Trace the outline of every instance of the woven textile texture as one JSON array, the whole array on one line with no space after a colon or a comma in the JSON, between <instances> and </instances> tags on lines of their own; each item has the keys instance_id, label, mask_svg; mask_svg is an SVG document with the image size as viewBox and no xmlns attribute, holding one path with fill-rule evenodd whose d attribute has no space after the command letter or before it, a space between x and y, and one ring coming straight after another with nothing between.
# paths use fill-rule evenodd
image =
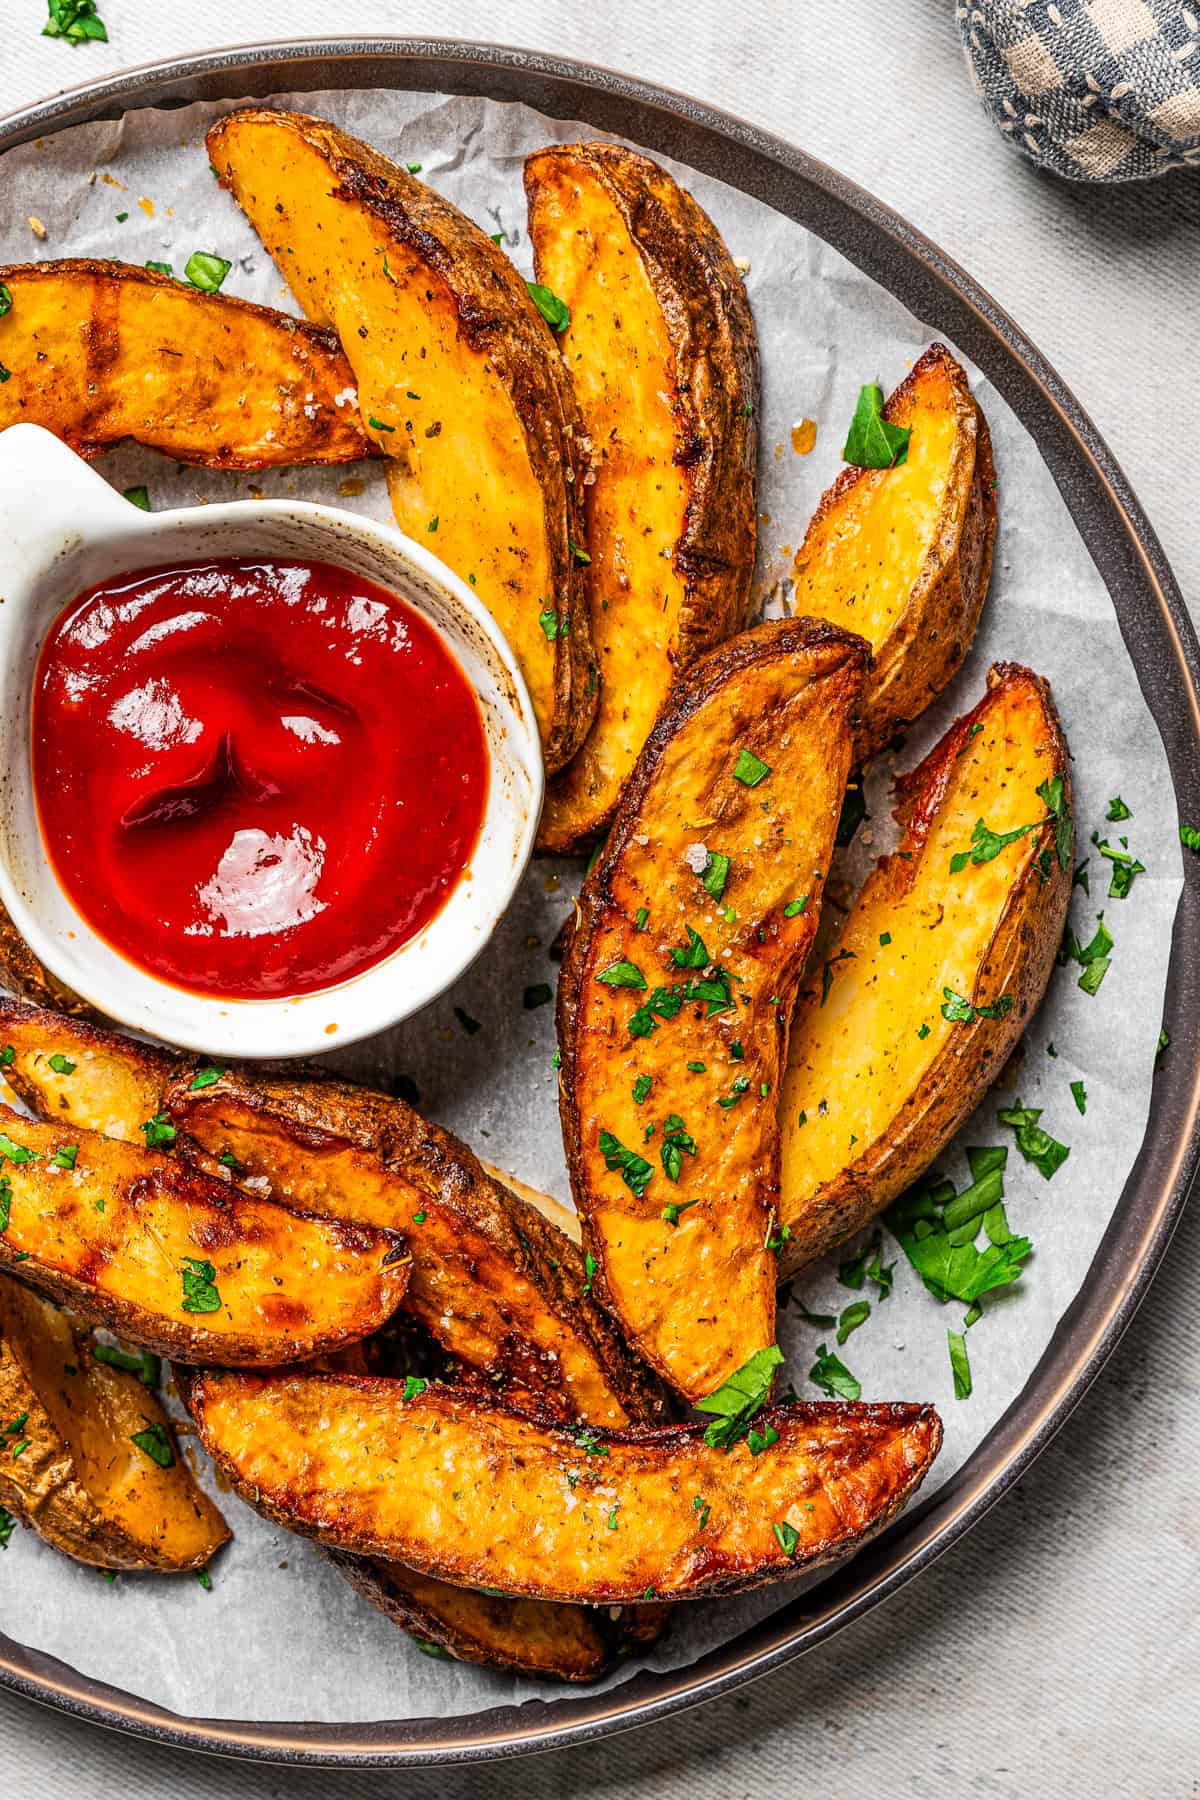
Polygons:
<instances>
[{"instance_id":1,"label":"woven textile texture","mask_svg":"<svg viewBox=\"0 0 1200 1800\"><path fill-rule=\"evenodd\" d=\"M1038 164L1072 180L1106 182L1143 180L1182 166L1200 165L1200 0L1181 5L1174 0L970 0L955 7L973 82L1000 130Z\"/></svg>"}]
</instances>

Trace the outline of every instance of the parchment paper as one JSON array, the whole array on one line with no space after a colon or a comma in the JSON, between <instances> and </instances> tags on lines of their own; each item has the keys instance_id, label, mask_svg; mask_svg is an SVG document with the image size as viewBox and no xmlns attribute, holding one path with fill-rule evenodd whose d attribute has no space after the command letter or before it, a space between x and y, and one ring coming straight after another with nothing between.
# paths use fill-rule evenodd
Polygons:
<instances>
[{"instance_id":1,"label":"parchment paper","mask_svg":"<svg viewBox=\"0 0 1200 1800\"><path fill-rule=\"evenodd\" d=\"M1150 1100L1172 921L1182 880L1172 791L1161 746L1102 585L1034 444L986 380L969 369L993 432L1002 518L992 588L976 644L951 689L912 733L894 767L907 768L973 703L995 659L1023 660L1050 679L1073 751L1080 849L1094 831L1125 836L1146 867L1128 900L1107 901L1108 867L1091 851L1091 895L1073 895L1072 925L1085 942L1102 908L1117 942L1100 994L1090 999L1077 988L1078 967L1058 971L1021 1060L960 1136L960 1143L1010 1142L1005 1195L1012 1229L1032 1236L1036 1249L1019 1284L990 1299L983 1319L968 1334L975 1393L955 1401L946 1344L964 1309L938 1305L885 1236L887 1260L896 1259L895 1292L880 1305L869 1286L861 1297L839 1285L833 1262L813 1266L793 1291L812 1311L839 1313L852 1298L873 1300L872 1316L840 1351L868 1398L934 1400L947 1425L928 1493L952 1475L1017 1395L1081 1283L1142 1139ZM0 1625L13 1636L86 1672L180 1712L236 1718L355 1721L476 1711L552 1691L547 1685L442 1661L432 1661L361 1601L312 1547L219 1495L236 1535L212 1568L213 1592L190 1579L122 1576L110 1584L18 1530L0 1563ZM934 333L818 240L768 207L677 166L674 171L711 213L747 276L763 354L759 554L755 594L768 613L786 608L791 556L838 456L860 383L900 379ZM556 981L551 946L567 915L583 866L575 862L537 861L488 953L452 992L406 1026L338 1058L342 1067L384 1084L400 1072L415 1078L428 1114L460 1131L488 1159L567 1200L551 1061L553 1007L523 1010L527 986ZM296 310L275 270L235 205L215 187L202 143L205 126L227 106L137 113L10 152L4 160L0 254L6 262L72 254L172 262L178 273L194 249L233 257L226 291ZM537 144L597 133L540 117L526 107L389 92L284 96L276 103L322 113L407 162L490 231L530 273L524 229L521 160ZM113 453L100 465L118 489L145 480L155 507L266 493L334 501L389 518L382 473L368 467L243 478L178 467L136 447ZM684 1606L646 1663L679 1667L783 1603L794 1584L735 1600ZM1019 1095L1070 1148L1070 1158L1050 1184L1011 1147L1011 1134L996 1124L995 1109ZM871 818L838 861L828 891L848 893L873 856L891 844L887 791L894 763L881 758L867 786ZM780 1311L779 1340L787 1355L786 1375L803 1395L816 1343L834 1339L805 1324L793 1306ZM804 417L817 422L816 448L805 456L791 449L790 428ZM1120 826L1104 824L1109 796L1121 793L1134 817ZM961 1187L967 1166L956 1144L938 1164ZM1087 1117L1079 1117L1068 1083L1085 1079ZM456 1019L456 1006L480 1023L469 1035ZM46 227L43 242L27 222L30 214ZM645 1664L625 1662L610 1682Z\"/></svg>"}]
</instances>

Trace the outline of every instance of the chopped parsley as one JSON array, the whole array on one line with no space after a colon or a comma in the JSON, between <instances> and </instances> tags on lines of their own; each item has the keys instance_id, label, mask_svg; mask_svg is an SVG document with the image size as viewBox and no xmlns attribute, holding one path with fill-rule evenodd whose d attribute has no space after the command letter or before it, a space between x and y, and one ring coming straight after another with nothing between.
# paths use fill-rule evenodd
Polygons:
<instances>
[{"instance_id":1,"label":"chopped parsley","mask_svg":"<svg viewBox=\"0 0 1200 1800\"><path fill-rule=\"evenodd\" d=\"M1004 833L993 832L980 817L975 823L969 848L951 856L950 873L959 873L969 864L982 865L995 858L1005 847L1037 829L1042 821L1034 821Z\"/></svg>"},{"instance_id":2,"label":"chopped parsley","mask_svg":"<svg viewBox=\"0 0 1200 1800\"><path fill-rule=\"evenodd\" d=\"M1012 995L1000 995L995 1002L985 1005L976 1005L947 987L943 987L944 1001L941 1008L942 1016L949 1021L969 1023L981 1018L995 1020L1005 1017L1012 1009L1014 1002Z\"/></svg>"},{"instance_id":3,"label":"chopped parsley","mask_svg":"<svg viewBox=\"0 0 1200 1800\"><path fill-rule=\"evenodd\" d=\"M877 383L862 384L842 453L843 461L863 469L886 469L905 463L912 429L889 423L884 416L884 397L882 389Z\"/></svg>"},{"instance_id":4,"label":"chopped parsley","mask_svg":"<svg viewBox=\"0 0 1200 1800\"><path fill-rule=\"evenodd\" d=\"M608 1170L620 1172L625 1184L637 1198L642 1196L654 1173L652 1165L637 1153L623 1146L615 1136L606 1130L600 1130L598 1143Z\"/></svg>"},{"instance_id":5,"label":"chopped parsley","mask_svg":"<svg viewBox=\"0 0 1200 1800\"><path fill-rule=\"evenodd\" d=\"M141 1125L148 1148L169 1147L176 1143L177 1131L164 1112L159 1112Z\"/></svg>"},{"instance_id":6,"label":"chopped parsley","mask_svg":"<svg viewBox=\"0 0 1200 1800\"><path fill-rule=\"evenodd\" d=\"M637 909L635 916L634 924L635 930L639 932L644 931L647 925L649 917L648 909L643 905Z\"/></svg>"},{"instance_id":7,"label":"chopped parsley","mask_svg":"<svg viewBox=\"0 0 1200 1800\"><path fill-rule=\"evenodd\" d=\"M1048 814L1055 822L1055 845L1060 867L1064 872L1070 868L1074 837L1074 827L1072 815L1066 801L1063 775L1057 774L1038 785L1035 791L1046 805Z\"/></svg>"},{"instance_id":8,"label":"chopped parsley","mask_svg":"<svg viewBox=\"0 0 1200 1800\"><path fill-rule=\"evenodd\" d=\"M1082 1079L1070 1082L1070 1090L1078 1111L1081 1116L1086 1114L1087 1104L1087 1097L1085 1085Z\"/></svg>"},{"instance_id":9,"label":"chopped parsley","mask_svg":"<svg viewBox=\"0 0 1200 1800\"><path fill-rule=\"evenodd\" d=\"M684 968L703 969L709 965L710 959L707 948L703 940L693 927L687 926L688 943L684 948L675 947L671 948L671 957L676 966Z\"/></svg>"},{"instance_id":10,"label":"chopped parsley","mask_svg":"<svg viewBox=\"0 0 1200 1800\"><path fill-rule=\"evenodd\" d=\"M106 27L96 11L96 0L48 0L48 19L42 30L42 35L52 38L61 38L74 46L87 41L108 41Z\"/></svg>"},{"instance_id":11,"label":"chopped parsley","mask_svg":"<svg viewBox=\"0 0 1200 1800\"><path fill-rule=\"evenodd\" d=\"M70 1171L74 1170L79 1147L76 1143L58 1146L53 1153L51 1161L54 1166Z\"/></svg>"},{"instance_id":12,"label":"chopped parsley","mask_svg":"<svg viewBox=\"0 0 1200 1800\"><path fill-rule=\"evenodd\" d=\"M123 491L123 497L130 503L142 510L147 512L151 511L151 506L148 488L144 484L132 487Z\"/></svg>"},{"instance_id":13,"label":"chopped parsley","mask_svg":"<svg viewBox=\"0 0 1200 1800\"><path fill-rule=\"evenodd\" d=\"M184 271L186 279L195 288L208 293L215 293L219 291L232 266L231 261L209 252L196 252L189 258Z\"/></svg>"},{"instance_id":14,"label":"chopped parsley","mask_svg":"<svg viewBox=\"0 0 1200 1800\"><path fill-rule=\"evenodd\" d=\"M9 1044L0 1049L0 1068L8 1068L14 1063L16 1054L14 1045Z\"/></svg>"},{"instance_id":15,"label":"chopped parsley","mask_svg":"<svg viewBox=\"0 0 1200 1800\"><path fill-rule=\"evenodd\" d=\"M552 330L560 333L566 329L570 323L571 315L569 307L549 288L535 282L527 282L526 285L531 298L539 313Z\"/></svg>"},{"instance_id":16,"label":"chopped parsley","mask_svg":"<svg viewBox=\"0 0 1200 1800\"><path fill-rule=\"evenodd\" d=\"M4 1508L0 1508L0 1549L7 1549L17 1522L13 1515Z\"/></svg>"},{"instance_id":17,"label":"chopped parsley","mask_svg":"<svg viewBox=\"0 0 1200 1800\"><path fill-rule=\"evenodd\" d=\"M402 1395L402 1402L406 1403L424 1393L429 1385L425 1379L411 1375L406 1375Z\"/></svg>"},{"instance_id":18,"label":"chopped parsley","mask_svg":"<svg viewBox=\"0 0 1200 1800\"><path fill-rule=\"evenodd\" d=\"M647 983L644 973L636 964L626 960L618 960L609 965L596 976L597 982L603 985L618 988L646 989Z\"/></svg>"},{"instance_id":19,"label":"chopped parsley","mask_svg":"<svg viewBox=\"0 0 1200 1800\"><path fill-rule=\"evenodd\" d=\"M745 1074L740 1074L733 1079L729 1096L718 1097L718 1105L725 1110L729 1110L737 1104L750 1087L749 1079Z\"/></svg>"},{"instance_id":20,"label":"chopped parsley","mask_svg":"<svg viewBox=\"0 0 1200 1800\"><path fill-rule=\"evenodd\" d=\"M584 1262L585 1279L581 1289L582 1297L591 1297L594 1279L598 1266L594 1257L590 1251L585 1253Z\"/></svg>"},{"instance_id":21,"label":"chopped parsley","mask_svg":"<svg viewBox=\"0 0 1200 1800\"><path fill-rule=\"evenodd\" d=\"M215 1084L221 1080L226 1071L222 1068L214 1066L205 1066L197 1071L189 1084L189 1092L201 1091Z\"/></svg>"},{"instance_id":22,"label":"chopped parsley","mask_svg":"<svg viewBox=\"0 0 1200 1800\"><path fill-rule=\"evenodd\" d=\"M170 1437L164 1425L156 1420L139 1432L132 1434L130 1441L159 1466L165 1469L174 1465L175 1457Z\"/></svg>"},{"instance_id":23,"label":"chopped parsley","mask_svg":"<svg viewBox=\"0 0 1200 1800\"><path fill-rule=\"evenodd\" d=\"M1101 913L1098 917L1096 933L1086 946L1081 946L1070 927L1066 929L1058 958L1060 962L1075 960L1083 969L1077 985L1091 997L1095 996L1111 964L1111 951L1115 943Z\"/></svg>"},{"instance_id":24,"label":"chopped parsley","mask_svg":"<svg viewBox=\"0 0 1200 1800\"><path fill-rule=\"evenodd\" d=\"M1181 844L1195 854L1200 854L1200 829L1185 823L1180 823L1179 834Z\"/></svg>"},{"instance_id":25,"label":"chopped parsley","mask_svg":"<svg viewBox=\"0 0 1200 1800\"><path fill-rule=\"evenodd\" d=\"M733 772L735 779L749 787L756 787L772 772L770 766L763 761L752 752L744 748L739 748Z\"/></svg>"},{"instance_id":26,"label":"chopped parsley","mask_svg":"<svg viewBox=\"0 0 1200 1800\"><path fill-rule=\"evenodd\" d=\"M775 1344L756 1352L713 1393L695 1403L697 1410L716 1415L716 1421L705 1430L704 1441L708 1446L729 1451L747 1432L751 1422L769 1398L776 1368L783 1363L783 1355Z\"/></svg>"},{"instance_id":27,"label":"chopped parsley","mask_svg":"<svg viewBox=\"0 0 1200 1800\"><path fill-rule=\"evenodd\" d=\"M1112 847L1107 841L1094 836L1093 841L1101 856L1112 864L1108 897L1122 900L1127 898L1137 875L1145 871L1145 865L1129 851Z\"/></svg>"},{"instance_id":28,"label":"chopped parsley","mask_svg":"<svg viewBox=\"0 0 1200 1800\"><path fill-rule=\"evenodd\" d=\"M664 1173L672 1183L678 1182L682 1167L682 1157L685 1153L694 1157L698 1151L695 1140L687 1131L683 1121L678 1115L673 1113L663 1123L663 1137L659 1153Z\"/></svg>"},{"instance_id":29,"label":"chopped parsley","mask_svg":"<svg viewBox=\"0 0 1200 1800\"><path fill-rule=\"evenodd\" d=\"M687 1202L677 1203L669 1203L663 1208L661 1216L668 1225L676 1226L681 1214L698 1204L699 1200L692 1200Z\"/></svg>"},{"instance_id":30,"label":"chopped parsley","mask_svg":"<svg viewBox=\"0 0 1200 1800\"><path fill-rule=\"evenodd\" d=\"M554 642L560 634L560 625L557 612L553 609L545 609L539 613L539 623L544 634L548 641ZM560 635L566 635L566 629L564 625Z\"/></svg>"},{"instance_id":31,"label":"chopped parsley","mask_svg":"<svg viewBox=\"0 0 1200 1800\"><path fill-rule=\"evenodd\" d=\"M652 1090L653 1078L644 1074L637 1077L633 1085L631 1092L634 1102L640 1105L646 1100Z\"/></svg>"},{"instance_id":32,"label":"chopped parsley","mask_svg":"<svg viewBox=\"0 0 1200 1800\"><path fill-rule=\"evenodd\" d=\"M799 1543L799 1533L784 1519L773 1524L773 1533L785 1555L790 1558L794 1555Z\"/></svg>"},{"instance_id":33,"label":"chopped parsley","mask_svg":"<svg viewBox=\"0 0 1200 1800\"><path fill-rule=\"evenodd\" d=\"M840 1359L822 1344L818 1347L813 1365L807 1379L829 1396L855 1401L861 1397L861 1385Z\"/></svg>"},{"instance_id":34,"label":"chopped parsley","mask_svg":"<svg viewBox=\"0 0 1200 1800\"><path fill-rule=\"evenodd\" d=\"M1014 1106L1000 1109L997 1116L1000 1122L1014 1129L1018 1149L1026 1160L1039 1169L1045 1179L1049 1180L1069 1156L1069 1148L1056 1140L1041 1128L1039 1124L1043 1109L1025 1108L1019 1098Z\"/></svg>"},{"instance_id":35,"label":"chopped parsley","mask_svg":"<svg viewBox=\"0 0 1200 1800\"><path fill-rule=\"evenodd\" d=\"M71 1075L75 1070L76 1064L57 1051L48 1058L50 1068L56 1073L63 1075Z\"/></svg>"},{"instance_id":36,"label":"chopped parsley","mask_svg":"<svg viewBox=\"0 0 1200 1800\"><path fill-rule=\"evenodd\" d=\"M41 1154L18 1144L5 1133L0 1132L0 1157L16 1165L26 1164L36 1160L41 1160Z\"/></svg>"},{"instance_id":37,"label":"chopped parsley","mask_svg":"<svg viewBox=\"0 0 1200 1800\"><path fill-rule=\"evenodd\" d=\"M592 559L589 554L568 536L568 548L574 559L581 565L589 565Z\"/></svg>"},{"instance_id":38,"label":"chopped parsley","mask_svg":"<svg viewBox=\"0 0 1200 1800\"><path fill-rule=\"evenodd\" d=\"M960 1400L970 1397L972 1390L972 1379L966 1344L965 1335L947 1329L947 1341L952 1372L955 1398Z\"/></svg>"},{"instance_id":39,"label":"chopped parsley","mask_svg":"<svg viewBox=\"0 0 1200 1800\"><path fill-rule=\"evenodd\" d=\"M825 1004L832 986L834 978L833 970L836 964L845 960L853 959L855 953L842 949L824 963L822 977L822 986L821 1007Z\"/></svg>"},{"instance_id":40,"label":"chopped parsley","mask_svg":"<svg viewBox=\"0 0 1200 1800\"><path fill-rule=\"evenodd\" d=\"M715 852L708 852L706 865L700 877L703 888L717 903L722 899L730 870L731 862L728 856Z\"/></svg>"},{"instance_id":41,"label":"chopped parsley","mask_svg":"<svg viewBox=\"0 0 1200 1800\"><path fill-rule=\"evenodd\" d=\"M805 895L787 902L784 908L784 918L791 918L803 914L808 906L809 896Z\"/></svg>"},{"instance_id":42,"label":"chopped parsley","mask_svg":"<svg viewBox=\"0 0 1200 1800\"><path fill-rule=\"evenodd\" d=\"M369 415L367 421L370 428L379 431L391 434L395 432L395 426L385 422L373 415Z\"/></svg>"},{"instance_id":43,"label":"chopped parsley","mask_svg":"<svg viewBox=\"0 0 1200 1800\"><path fill-rule=\"evenodd\" d=\"M1118 822L1126 820L1133 816L1132 811L1119 795L1110 799L1105 815L1106 821L1111 822Z\"/></svg>"},{"instance_id":44,"label":"chopped parsley","mask_svg":"<svg viewBox=\"0 0 1200 1800\"><path fill-rule=\"evenodd\" d=\"M957 1199L962 1202L959 1213L974 1209L970 1188L957 1198L950 1183L923 1184L910 1189L887 1210L885 1221L929 1292L942 1303L957 1300L968 1306L989 1290L1009 1285L1020 1278L1023 1264L1033 1249L1029 1239L1008 1233L999 1199L983 1215L985 1225L990 1223L995 1234L987 1249L980 1251L973 1241L978 1226L970 1219L951 1230L941 1210ZM997 1151L972 1153L973 1189L990 1175L994 1183L998 1155Z\"/></svg>"},{"instance_id":45,"label":"chopped parsley","mask_svg":"<svg viewBox=\"0 0 1200 1800\"><path fill-rule=\"evenodd\" d=\"M838 1327L836 1341L839 1346L844 1345L850 1335L869 1319L871 1311L870 1301L862 1300L850 1304L843 1310L838 1321Z\"/></svg>"},{"instance_id":46,"label":"chopped parsley","mask_svg":"<svg viewBox=\"0 0 1200 1800\"><path fill-rule=\"evenodd\" d=\"M190 1313L208 1314L219 1311L222 1303L215 1281L215 1270L210 1261L185 1256L181 1272L183 1291L181 1310Z\"/></svg>"},{"instance_id":47,"label":"chopped parsley","mask_svg":"<svg viewBox=\"0 0 1200 1800\"><path fill-rule=\"evenodd\" d=\"M144 1350L136 1354L101 1342L93 1342L92 1355L96 1361L135 1375L139 1378L146 1387L153 1389L157 1387L161 1376L161 1365L159 1357L152 1352Z\"/></svg>"},{"instance_id":48,"label":"chopped parsley","mask_svg":"<svg viewBox=\"0 0 1200 1800\"><path fill-rule=\"evenodd\" d=\"M406 171L413 175L421 173L423 165L418 161L407 161L405 164Z\"/></svg>"},{"instance_id":49,"label":"chopped parsley","mask_svg":"<svg viewBox=\"0 0 1200 1800\"><path fill-rule=\"evenodd\" d=\"M7 284L0 283L0 318L12 310L13 302L11 292Z\"/></svg>"},{"instance_id":50,"label":"chopped parsley","mask_svg":"<svg viewBox=\"0 0 1200 1800\"><path fill-rule=\"evenodd\" d=\"M173 265L165 262L149 260L144 264L145 268L149 271L157 273L173 279Z\"/></svg>"}]
</instances>

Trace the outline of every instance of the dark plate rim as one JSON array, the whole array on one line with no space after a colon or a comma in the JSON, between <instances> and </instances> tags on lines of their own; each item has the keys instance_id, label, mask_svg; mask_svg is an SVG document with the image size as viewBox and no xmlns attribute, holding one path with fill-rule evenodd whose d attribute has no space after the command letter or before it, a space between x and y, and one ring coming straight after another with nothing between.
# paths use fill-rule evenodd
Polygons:
<instances>
[{"instance_id":1,"label":"dark plate rim","mask_svg":"<svg viewBox=\"0 0 1200 1800\"><path fill-rule=\"evenodd\" d=\"M1200 647L1166 558L1121 469L1075 397L1010 317L940 249L865 190L783 140L693 99L598 66L511 47L453 40L386 37L251 44L150 64L71 89L0 119L0 151L73 125L147 106L298 91L387 85L521 100L549 115L579 119L725 181L803 222L955 343L980 367L1031 431L1108 588L1142 691L1162 735L1176 795L1200 793ZM0 1682L6 1689L95 1723L180 1747L274 1763L406 1767L517 1755L580 1743L654 1720L733 1689L811 1649L909 1580L961 1537L1034 1461L1094 1380L1143 1299L1181 1213L1200 1157L1200 862L1188 856L1172 944L1163 1021L1172 1041L1158 1074L1145 1139L1087 1276L1021 1395L941 1492L907 1511L876 1543L766 1620L679 1672L640 1675L606 1693L566 1692L455 1718L341 1724L190 1719L142 1701L0 1634Z\"/></svg>"}]
</instances>

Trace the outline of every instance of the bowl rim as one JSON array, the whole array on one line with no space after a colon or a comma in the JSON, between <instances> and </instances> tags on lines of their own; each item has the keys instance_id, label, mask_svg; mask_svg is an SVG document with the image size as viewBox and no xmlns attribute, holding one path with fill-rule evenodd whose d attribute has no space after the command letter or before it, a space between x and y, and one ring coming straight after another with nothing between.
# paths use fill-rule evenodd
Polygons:
<instances>
[{"instance_id":1,"label":"bowl rim","mask_svg":"<svg viewBox=\"0 0 1200 1800\"><path fill-rule=\"evenodd\" d=\"M30 562L20 599L10 599L0 619L0 637L21 633L27 606L45 604L35 591L60 565L63 546L111 558L120 572L250 552L229 546L271 522L295 529L297 546L316 543L314 559L347 568L356 548L376 565L370 578L423 617L462 672L484 715L486 703L463 660L469 646L490 676L503 717L488 736L489 784L474 860L486 842L497 867L489 880L457 881L436 913L412 937L358 975L298 996L235 998L190 991L140 966L104 938L74 903L44 847L31 861L37 872L27 893L0 849L0 899L37 957L56 979L125 1029L158 1034L169 1017L169 1040L184 1049L215 1056L293 1060L344 1048L401 1024L445 993L483 952L510 906L533 853L544 791L544 767L533 704L514 652L482 600L430 550L389 523L322 502L262 497L145 512L130 506L53 434L29 422L0 430L0 450L13 432L37 435L20 453L39 490L51 493L51 511L40 510L23 556ZM38 883L51 883L74 921L73 938L87 948L77 957L40 918L36 895ZM181 538L198 535L214 540L206 552L171 551ZM64 609L73 576L55 576L55 617ZM63 476L46 483L43 460L54 474L61 459ZM429 609L431 599L445 607L446 623ZM337 1014L336 1034L328 1029L330 1011Z\"/></svg>"},{"instance_id":2,"label":"bowl rim","mask_svg":"<svg viewBox=\"0 0 1200 1800\"><path fill-rule=\"evenodd\" d=\"M867 191L783 139L686 95L594 64L509 46L462 40L388 36L296 39L246 44L147 64L67 91L0 119L0 151L60 129L142 107L380 85L521 101L553 117L578 119L728 183L804 224L959 346L986 375L1031 432L1103 579L1165 748L1175 794L1200 792L1200 646L1167 559L1124 474L1078 400L1007 313L935 244ZM1200 858L1187 858L1173 933L1164 1014L1172 1045L1157 1077L1145 1138L1089 1271L1022 1392L960 1470L936 1495L911 1507L876 1542L758 1625L677 1672L639 1675L609 1691L501 1706L455 1719L383 1720L346 1725L185 1718L82 1675L63 1663L0 1636L0 1685L84 1718L150 1739L228 1756L293 1765L411 1767L492 1759L577 1744L650 1722L731 1690L805 1652L907 1582L962 1536L1032 1464L1096 1378L1136 1311L1171 1238L1200 1162Z\"/></svg>"}]
</instances>

